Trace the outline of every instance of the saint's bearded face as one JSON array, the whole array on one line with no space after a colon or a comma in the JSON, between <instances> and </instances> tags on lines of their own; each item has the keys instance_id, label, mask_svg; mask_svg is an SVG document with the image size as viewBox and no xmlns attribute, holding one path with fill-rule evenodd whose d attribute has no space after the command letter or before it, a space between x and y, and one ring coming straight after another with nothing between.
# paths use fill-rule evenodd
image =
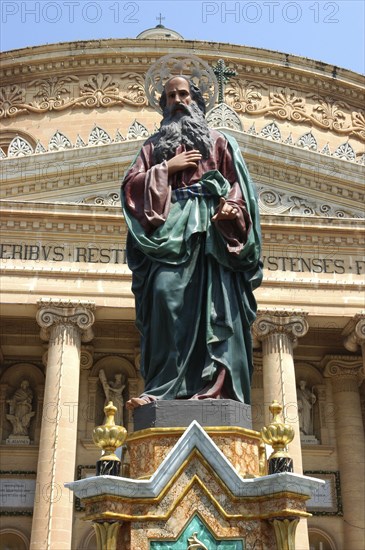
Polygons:
<instances>
[{"instance_id":1,"label":"saint's bearded face","mask_svg":"<svg viewBox=\"0 0 365 550\"><path fill-rule=\"evenodd\" d=\"M154 159L157 164L172 157L179 145L185 145L186 150L196 149L200 151L204 158L208 158L212 144L212 140L210 135L210 131L203 114L194 99L188 104L181 102L176 102L166 105L163 111L164 117L159 131L155 138Z\"/></svg>"}]
</instances>

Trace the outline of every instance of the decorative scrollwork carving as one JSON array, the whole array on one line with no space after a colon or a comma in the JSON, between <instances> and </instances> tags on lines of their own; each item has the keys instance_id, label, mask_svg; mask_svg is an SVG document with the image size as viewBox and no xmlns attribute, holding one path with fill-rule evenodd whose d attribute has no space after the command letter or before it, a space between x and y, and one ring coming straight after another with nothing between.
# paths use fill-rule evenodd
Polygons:
<instances>
[{"instance_id":1,"label":"decorative scrollwork carving","mask_svg":"<svg viewBox=\"0 0 365 550\"><path fill-rule=\"evenodd\" d=\"M327 356L325 359L326 362L324 372L324 377L331 378L336 382L332 389L337 393L342 392L353 391L357 392L358 384L362 382L365 376L365 370L363 365L363 361L359 358L348 356Z\"/></svg>"},{"instance_id":2,"label":"decorative scrollwork carving","mask_svg":"<svg viewBox=\"0 0 365 550\"><path fill-rule=\"evenodd\" d=\"M86 346L88 347L83 346L81 350L80 359L80 366L81 370L88 370L92 367L93 363L93 350L92 346Z\"/></svg>"},{"instance_id":3,"label":"decorative scrollwork carving","mask_svg":"<svg viewBox=\"0 0 365 550\"><path fill-rule=\"evenodd\" d=\"M126 104L135 107L147 106L147 98L145 93L143 76L133 72L120 74L119 78L106 73L99 73L80 78L74 74L60 77L56 76L33 80L24 89L17 85L7 86L0 88L0 118L13 117L23 113L43 113L49 111L61 111L71 108L83 107L90 108L100 108Z\"/></svg>"},{"instance_id":4,"label":"decorative scrollwork carving","mask_svg":"<svg viewBox=\"0 0 365 550\"><path fill-rule=\"evenodd\" d=\"M336 130L340 130L343 128L346 121L346 114L340 109L345 109L350 110L349 105L340 101L336 101L331 97L322 98L316 95L309 95L318 102L313 108L313 114L312 116L315 121L324 128Z\"/></svg>"},{"instance_id":5,"label":"decorative scrollwork carving","mask_svg":"<svg viewBox=\"0 0 365 550\"><path fill-rule=\"evenodd\" d=\"M294 341L299 337L304 336L308 330L308 323L306 319L307 314L303 312L274 311L265 312L259 313L253 327L253 332L256 338L260 340L272 334L284 334Z\"/></svg>"},{"instance_id":6,"label":"decorative scrollwork carving","mask_svg":"<svg viewBox=\"0 0 365 550\"><path fill-rule=\"evenodd\" d=\"M263 96L262 91L268 88L263 84L258 82L236 79L232 78L229 86L227 86L225 95L227 99L227 103L237 112L242 113L250 113L254 114L259 111L260 103L262 102Z\"/></svg>"},{"instance_id":7,"label":"decorative scrollwork carving","mask_svg":"<svg viewBox=\"0 0 365 550\"><path fill-rule=\"evenodd\" d=\"M18 115L22 113L27 112L27 106L25 103L25 90L17 85L12 85L0 88L0 118L4 118L11 117Z\"/></svg>"},{"instance_id":8,"label":"decorative scrollwork carving","mask_svg":"<svg viewBox=\"0 0 365 550\"><path fill-rule=\"evenodd\" d=\"M46 301L40 300L39 307L36 317L37 322L42 329L41 334L42 338L46 340L50 337L49 329L55 326L60 326L73 327L80 330L84 341L90 340L92 336L90 330L95 318L93 312L95 305L90 303L53 301Z\"/></svg>"},{"instance_id":9,"label":"decorative scrollwork carving","mask_svg":"<svg viewBox=\"0 0 365 550\"><path fill-rule=\"evenodd\" d=\"M312 93L306 94L288 87L277 87L268 92L268 87L262 82L253 82L237 78L231 80L225 94L226 101L236 112L254 116L269 116L283 120L294 121L300 123L309 123L313 126L321 129L328 130L341 135L354 136L365 142L365 113L361 111L351 111L351 105L328 96L321 96Z\"/></svg>"},{"instance_id":10,"label":"decorative scrollwork carving","mask_svg":"<svg viewBox=\"0 0 365 550\"><path fill-rule=\"evenodd\" d=\"M58 77L52 77L45 79L38 79L33 81L29 84L29 88L33 86L39 87L39 91L34 96L34 98L41 98L31 104L33 113L35 111L62 110L66 107L68 103L73 103L71 88L66 85L73 82L75 83L79 81L78 77L70 75L72 76Z\"/></svg>"},{"instance_id":11,"label":"decorative scrollwork carving","mask_svg":"<svg viewBox=\"0 0 365 550\"><path fill-rule=\"evenodd\" d=\"M287 87L274 92L269 93L269 102L270 106L266 113L270 114L274 114L281 119L293 120L299 122L305 120L305 108L306 102L303 97L299 97L297 92Z\"/></svg>"},{"instance_id":12,"label":"decorative scrollwork carving","mask_svg":"<svg viewBox=\"0 0 365 550\"><path fill-rule=\"evenodd\" d=\"M97 75L93 75L88 78L86 83L80 88L80 95L85 99L79 104L89 107L93 107L108 106L117 102L119 98L119 88L112 78L110 74L106 74L98 73Z\"/></svg>"},{"instance_id":13,"label":"decorative scrollwork carving","mask_svg":"<svg viewBox=\"0 0 365 550\"><path fill-rule=\"evenodd\" d=\"M365 218L365 213L361 208L357 209L350 209L346 210L333 203L321 203L313 201L304 196L292 195L261 185L258 189L258 200L261 213L274 214L285 214L290 215L321 216L343 218Z\"/></svg>"},{"instance_id":14,"label":"decorative scrollwork carving","mask_svg":"<svg viewBox=\"0 0 365 550\"><path fill-rule=\"evenodd\" d=\"M121 201L119 193L115 192L112 192L105 195L92 195L84 198L77 203L82 204L94 204L100 206L119 206Z\"/></svg>"}]
</instances>

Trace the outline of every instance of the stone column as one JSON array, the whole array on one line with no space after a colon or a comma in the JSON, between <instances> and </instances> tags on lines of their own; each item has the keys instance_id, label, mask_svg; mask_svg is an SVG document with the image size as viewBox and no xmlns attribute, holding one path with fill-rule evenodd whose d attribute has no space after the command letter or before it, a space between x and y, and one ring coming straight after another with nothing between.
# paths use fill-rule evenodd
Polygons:
<instances>
[{"instance_id":1,"label":"stone column","mask_svg":"<svg viewBox=\"0 0 365 550\"><path fill-rule=\"evenodd\" d=\"M255 339L262 342L263 383L264 389L265 425L271 422L271 416L269 406L275 398L283 407L283 418L284 422L291 424L295 432L295 437L289 448L289 454L294 459L294 471L302 474L302 461L298 412L297 407L296 384L293 354L293 350L297 342L297 338L306 334L308 329L308 324L304 312L268 311L259 313L253 327L253 332Z\"/></svg>"},{"instance_id":2,"label":"stone column","mask_svg":"<svg viewBox=\"0 0 365 550\"><path fill-rule=\"evenodd\" d=\"M87 382L88 392L88 397L87 404L88 402L87 412L87 416L86 433L85 435L86 439L92 439L92 434L93 430L98 423L97 419L96 400L97 390L99 379L98 377L94 377L88 376ZM101 414L103 409L101 407Z\"/></svg>"},{"instance_id":3,"label":"stone column","mask_svg":"<svg viewBox=\"0 0 365 550\"><path fill-rule=\"evenodd\" d=\"M81 385L79 397L79 401L85 405L79 410L79 432L83 434L83 438L92 440L92 431L95 425L92 425L89 430L89 419L94 416L94 411L89 408L89 393L90 391L88 378L93 365L94 357L94 351L93 346L90 345L86 346L82 346L81 350L80 365L80 385Z\"/></svg>"},{"instance_id":4,"label":"stone column","mask_svg":"<svg viewBox=\"0 0 365 550\"><path fill-rule=\"evenodd\" d=\"M347 356L328 356L324 373L324 377L329 377L332 383L337 441L338 459L339 463L344 516L344 535L346 550L359 550L364 548L365 518L365 507L364 503L365 487L365 439L361 408L359 386L364 377L364 370L361 359Z\"/></svg>"},{"instance_id":5,"label":"stone column","mask_svg":"<svg viewBox=\"0 0 365 550\"><path fill-rule=\"evenodd\" d=\"M307 314L303 312L290 311L273 311L258 312L257 318L253 326L254 343L258 341L262 343L263 380L264 394L265 424L271 423L271 415L268 406L276 399L283 407L283 421L293 426L295 435L294 439L288 447L289 456L293 459L295 473L303 473L299 422L297 402L295 372L293 354L293 350L297 343L298 337L304 336L308 330ZM296 547L302 550L308 550L309 546L308 532L306 520L300 520L296 535Z\"/></svg>"},{"instance_id":6,"label":"stone column","mask_svg":"<svg viewBox=\"0 0 365 550\"><path fill-rule=\"evenodd\" d=\"M73 500L68 490L64 488L64 483L74 479L76 454L79 389L80 354L82 341L90 341L93 337L91 327L94 321L93 311L96 306L87 302L66 302L51 300L40 300L37 321L41 328L41 338L49 342L47 357L45 390L37 473L37 479L30 550L67 550L71 548L73 505Z\"/></svg>"}]
</instances>

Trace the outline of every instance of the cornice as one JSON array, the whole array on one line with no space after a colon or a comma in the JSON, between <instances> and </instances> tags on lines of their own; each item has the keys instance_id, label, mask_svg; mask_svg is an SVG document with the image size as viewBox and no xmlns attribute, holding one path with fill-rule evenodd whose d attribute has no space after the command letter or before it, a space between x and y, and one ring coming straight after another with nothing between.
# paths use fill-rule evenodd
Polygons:
<instances>
[{"instance_id":1,"label":"cornice","mask_svg":"<svg viewBox=\"0 0 365 550\"><path fill-rule=\"evenodd\" d=\"M126 39L108 39L57 43L3 52L0 57L3 69L8 71L15 67L24 66L23 74L32 74L35 69L37 59L40 64L48 64L47 69L48 73L53 67L58 71L64 67L74 66L83 60L88 62L93 66L97 65L96 58L105 58L106 64L110 66L121 63L129 70L128 62L135 66L142 61L147 64L161 56L164 50L174 53L194 50L196 55L213 58L228 56L236 62L241 60L248 64L248 72L252 72L252 67L270 65L277 67L284 71L292 70L303 71L310 80L317 76L331 80L335 83L364 87L365 78L360 74L319 61L261 48L216 42L191 40L156 40ZM283 75L278 75L281 80Z\"/></svg>"}]
</instances>

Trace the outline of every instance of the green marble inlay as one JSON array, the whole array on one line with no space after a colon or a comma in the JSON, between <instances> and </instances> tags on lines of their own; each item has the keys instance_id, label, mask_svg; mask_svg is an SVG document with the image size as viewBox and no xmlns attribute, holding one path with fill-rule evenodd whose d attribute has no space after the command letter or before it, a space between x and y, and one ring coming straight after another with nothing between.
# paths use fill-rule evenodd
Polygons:
<instances>
[{"instance_id":1,"label":"green marble inlay","mask_svg":"<svg viewBox=\"0 0 365 550\"><path fill-rule=\"evenodd\" d=\"M196 514L185 529L179 538L176 542L170 541L150 541L150 550L234 550L244 550L243 540L216 540L208 528Z\"/></svg>"}]
</instances>

